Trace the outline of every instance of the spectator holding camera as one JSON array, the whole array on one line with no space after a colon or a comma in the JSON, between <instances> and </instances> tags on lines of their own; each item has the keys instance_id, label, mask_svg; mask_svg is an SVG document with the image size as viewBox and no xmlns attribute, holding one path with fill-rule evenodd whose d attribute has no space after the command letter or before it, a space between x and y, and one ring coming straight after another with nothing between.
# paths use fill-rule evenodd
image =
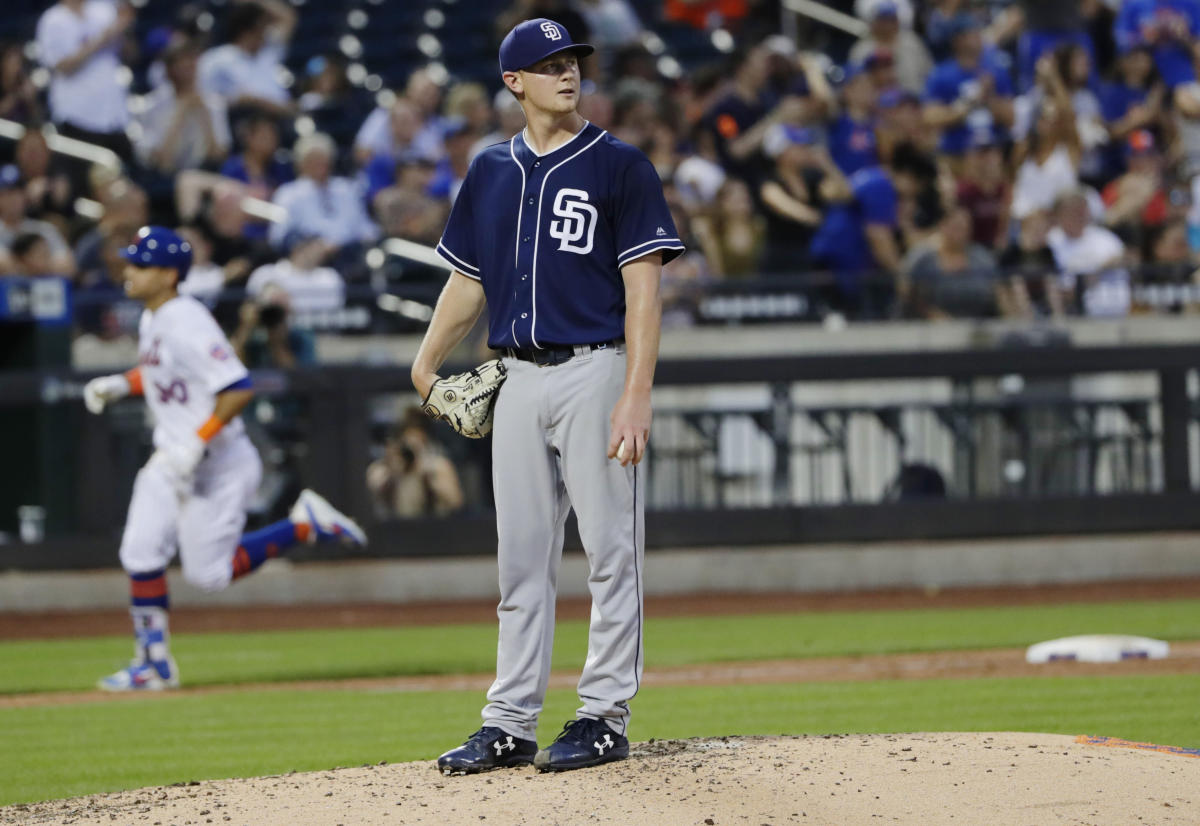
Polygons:
<instances>
[{"instance_id":1,"label":"spectator holding camera","mask_svg":"<svg viewBox=\"0 0 1200 826\"><path fill-rule=\"evenodd\" d=\"M369 466L366 475L367 486L374 500L377 515L381 518L395 517L406 518L447 515L460 509L464 502L462 487L455 466L437 447L431 436L429 419L416 407L409 407L387 441L384 456Z\"/></svg>"},{"instance_id":2,"label":"spectator holding camera","mask_svg":"<svg viewBox=\"0 0 1200 826\"><path fill-rule=\"evenodd\" d=\"M289 318L291 310L288 294L280 285L272 283L265 286L259 294L243 303L239 311L239 323L230 340L238 357L249 368L291 369L316 363L315 345L312 336L291 328Z\"/></svg>"},{"instance_id":3,"label":"spectator holding camera","mask_svg":"<svg viewBox=\"0 0 1200 826\"><path fill-rule=\"evenodd\" d=\"M321 264L330 252L330 245L318 237L298 233L286 240L287 256L274 263L263 265L252 272L247 282L247 292L253 296L262 296L272 284L286 292L288 306L294 313L301 315L333 311L343 308L345 300L345 285L341 275L335 269Z\"/></svg>"}]
</instances>

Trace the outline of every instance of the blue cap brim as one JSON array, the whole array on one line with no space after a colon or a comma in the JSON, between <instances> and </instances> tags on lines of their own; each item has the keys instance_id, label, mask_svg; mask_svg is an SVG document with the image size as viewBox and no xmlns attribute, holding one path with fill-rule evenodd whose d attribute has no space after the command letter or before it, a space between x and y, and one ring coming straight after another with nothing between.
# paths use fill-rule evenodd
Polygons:
<instances>
[{"instance_id":1,"label":"blue cap brim","mask_svg":"<svg viewBox=\"0 0 1200 826\"><path fill-rule=\"evenodd\" d=\"M154 265L138 259L136 244L132 252L129 245L120 250L119 257L136 267L141 268L148 268Z\"/></svg>"},{"instance_id":2,"label":"blue cap brim","mask_svg":"<svg viewBox=\"0 0 1200 826\"><path fill-rule=\"evenodd\" d=\"M578 52L580 58L590 56L595 50L592 45L584 43L577 43L558 48L552 48L545 53L533 60L523 66L515 67L502 67L502 72L515 71L526 69L531 66L550 56L561 52L570 51Z\"/></svg>"}]
</instances>

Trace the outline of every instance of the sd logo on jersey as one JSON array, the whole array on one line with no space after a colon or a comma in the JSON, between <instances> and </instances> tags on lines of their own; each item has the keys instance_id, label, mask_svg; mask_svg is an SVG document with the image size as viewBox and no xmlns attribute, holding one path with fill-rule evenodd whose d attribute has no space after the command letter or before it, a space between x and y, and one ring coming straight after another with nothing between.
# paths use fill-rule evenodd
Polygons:
<instances>
[{"instance_id":1,"label":"sd logo on jersey","mask_svg":"<svg viewBox=\"0 0 1200 826\"><path fill-rule=\"evenodd\" d=\"M589 203L589 196L586 191L570 188L562 188L556 195L553 206L553 214L564 220L552 220L549 230L549 234L560 241L559 250L584 255L592 251L598 213L595 207ZM586 238L585 244L577 243Z\"/></svg>"}]
</instances>

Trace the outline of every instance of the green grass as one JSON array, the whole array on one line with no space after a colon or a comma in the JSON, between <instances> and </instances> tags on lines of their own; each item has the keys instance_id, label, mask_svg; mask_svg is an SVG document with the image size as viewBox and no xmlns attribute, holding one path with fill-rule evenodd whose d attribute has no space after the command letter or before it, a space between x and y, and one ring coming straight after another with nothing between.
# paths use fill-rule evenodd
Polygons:
<instances>
[{"instance_id":1,"label":"green grass","mask_svg":"<svg viewBox=\"0 0 1200 826\"><path fill-rule=\"evenodd\" d=\"M399 693L352 691L251 691L0 710L0 804L207 778L244 776L433 757L477 727L482 692ZM634 702L636 739L741 734L873 732L932 730L1011 730L1101 734L1187 746L1200 746L1200 676L949 680L830 684L648 688ZM742 660L1022 646L1041 640L1078 633L1122 632L1171 639L1200 639L1200 602L1168 601L995 608L654 619L646 626L647 661L651 667ZM413 674L492 672L497 631L490 623L464 626L177 635L172 645L188 686ZM127 636L0 643L0 693L90 689L96 678L122 665L132 648ZM586 649L586 624L563 621L556 636L555 667L578 670ZM550 740L578 702L571 692L550 693L541 740Z\"/></svg>"},{"instance_id":2,"label":"green grass","mask_svg":"<svg viewBox=\"0 0 1200 826\"><path fill-rule=\"evenodd\" d=\"M1050 638L1083 633L1133 633L1171 640L1200 638L1200 604L1193 600L958 609L652 619L646 626L647 663L652 667L726 661L1022 646ZM249 682L427 674L490 672L494 667L496 631L494 623L462 626L237 633L187 634L175 636L172 647L188 686ZM90 689L98 677L121 666L131 653L128 637L100 637L68 640L0 642L0 693ZM586 649L586 624L576 621L559 623L554 660L557 668L579 669Z\"/></svg>"},{"instance_id":3,"label":"green grass","mask_svg":"<svg viewBox=\"0 0 1200 826\"><path fill-rule=\"evenodd\" d=\"M481 696L476 692L411 693L250 691L233 695L182 695L142 702L113 702L0 710L6 748L0 750L0 805L198 779L260 775L386 761L429 759L458 742L477 725ZM725 735L978 730L1019 730L1070 734L1093 733L1193 747L1200 743L1200 676L956 680L794 685L646 688L634 702L634 739ZM548 742L579 701L568 691L556 691L549 694L540 740Z\"/></svg>"}]
</instances>

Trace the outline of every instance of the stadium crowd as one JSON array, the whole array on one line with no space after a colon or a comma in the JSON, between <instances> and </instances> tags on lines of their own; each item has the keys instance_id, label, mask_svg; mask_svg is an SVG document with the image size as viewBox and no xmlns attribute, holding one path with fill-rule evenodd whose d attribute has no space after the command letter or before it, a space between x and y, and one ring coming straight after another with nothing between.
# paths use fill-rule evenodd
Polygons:
<instances>
[{"instance_id":1,"label":"stadium crowd","mask_svg":"<svg viewBox=\"0 0 1200 826\"><path fill-rule=\"evenodd\" d=\"M767 0L516 0L492 17L491 41L477 44L480 56L494 56L499 36L519 19L548 15L599 51L585 61L585 117L645 151L657 168L689 252L665 270L668 320L686 324L711 285L738 279L791 279L818 310L852 319L1119 316L1138 310L1136 286L1192 283L1200 244L1200 0L857 0L851 9L863 27L858 40L802 27L798 39L782 35L778 3ZM166 25L139 25L140 9L108 0L61 0L42 11L33 30L0 49L0 118L29 126L0 170L0 272L70 276L77 288L80 330L101 339L129 334L137 311L121 301L119 249L147 221L181 227L197 249L188 289L211 304L232 289L249 297L227 320L251 361L297 364L313 359L311 342L278 333L284 320L338 311L357 284L381 288L436 281L438 272L386 257L378 244L388 237L434 246L473 155L523 127L522 111L497 78L456 75L460 48L449 38L420 43L429 58L389 89L351 40L307 57L298 73L284 65L299 18L322 4L259 0L181 5ZM107 148L123 163L83 166L51 151L41 125L63 136ZM660 34L689 32L712 51L682 67ZM431 0L419 27L429 36L456 7ZM354 26L380 5L369 2L338 13Z\"/></svg>"}]
</instances>

